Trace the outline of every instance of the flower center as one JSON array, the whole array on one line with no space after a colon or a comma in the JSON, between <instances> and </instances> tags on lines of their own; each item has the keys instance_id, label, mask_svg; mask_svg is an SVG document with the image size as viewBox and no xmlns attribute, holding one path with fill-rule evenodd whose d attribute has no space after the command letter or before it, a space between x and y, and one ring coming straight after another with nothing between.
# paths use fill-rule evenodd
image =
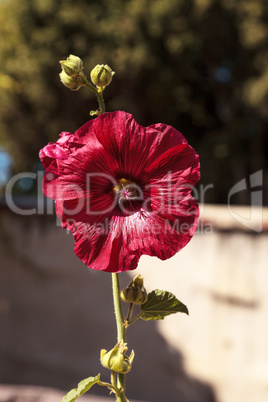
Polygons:
<instances>
[{"instance_id":1,"label":"flower center","mask_svg":"<svg viewBox=\"0 0 268 402\"><path fill-rule=\"evenodd\" d=\"M122 178L114 188L113 190L119 195L119 204L121 201L128 200L132 200L136 199L139 194L138 193L138 187L135 183L123 178Z\"/></svg>"}]
</instances>

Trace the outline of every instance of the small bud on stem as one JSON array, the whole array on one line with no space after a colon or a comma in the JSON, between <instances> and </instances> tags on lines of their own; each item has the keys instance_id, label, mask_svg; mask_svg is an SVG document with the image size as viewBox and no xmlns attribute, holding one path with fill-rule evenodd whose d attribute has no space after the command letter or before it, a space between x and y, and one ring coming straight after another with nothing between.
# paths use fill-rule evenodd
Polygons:
<instances>
[{"instance_id":1,"label":"small bud on stem","mask_svg":"<svg viewBox=\"0 0 268 402\"><path fill-rule=\"evenodd\" d=\"M61 82L68 88L73 91L80 89L80 87L85 85L82 78L78 75L79 76L72 76L68 75L64 70L59 74Z\"/></svg>"},{"instance_id":2,"label":"small bud on stem","mask_svg":"<svg viewBox=\"0 0 268 402\"><path fill-rule=\"evenodd\" d=\"M125 302L129 303L138 304L142 304L146 302L148 298L148 296L146 290L143 285L143 278L138 273L129 284L127 288L123 289L120 294L121 299Z\"/></svg>"},{"instance_id":3,"label":"small bud on stem","mask_svg":"<svg viewBox=\"0 0 268 402\"><path fill-rule=\"evenodd\" d=\"M60 62L62 69L61 73L59 75L61 80L63 84L71 90L75 91L77 90L82 86L86 85L85 81L85 77L83 71L83 64L82 60L78 57L73 55L70 55L67 59L67 60L60 61Z\"/></svg>"},{"instance_id":4,"label":"small bud on stem","mask_svg":"<svg viewBox=\"0 0 268 402\"><path fill-rule=\"evenodd\" d=\"M90 76L93 83L95 85L102 90L111 83L113 75L115 74L112 70L108 65L102 65L96 65L92 71L91 72Z\"/></svg>"},{"instance_id":5,"label":"small bud on stem","mask_svg":"<svg viewBox=\"0 0 268 402\"><path fill-rule=\"evenodd\" d=\"M129 357L125 354L125 353L128 349L126 345L128 345L122 341L120 341L120 342L116 344L114 348L108 352L104 349L101 350L100 355L101 364L108 369L115 372L124 374L129 372L131 369L132 364L134 357L134 351L132 351Z\"/></svg>"},{"instance_id":6,"label":"small bud on stem","mask_svg":"<svg viewBox=\"0 0 268 402\"><path fill-rule=\"evenodd\" d=\"M76 76L81 74L83 69L83 63L81 59L77 56L71 55L66 59L68 60L60 61L62 68L67 75L72 76Z\"/></svg>"}]
</instances>

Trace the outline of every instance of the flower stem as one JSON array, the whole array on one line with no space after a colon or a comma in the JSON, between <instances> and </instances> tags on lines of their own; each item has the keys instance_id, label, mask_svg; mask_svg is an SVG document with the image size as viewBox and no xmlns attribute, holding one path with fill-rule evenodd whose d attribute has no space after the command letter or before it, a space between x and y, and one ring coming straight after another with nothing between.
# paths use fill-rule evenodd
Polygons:
<instances>
[{"instance_id":1,"label":"flower stem","mask_svg":"<svg viewBox=\"0 0 268 402\"><path fill-rule=\"evenodd\" d=\"M82 75L81 75L83 79L85 85L96 95L99 105L99 114L105 113L105 106L102 91L98 91L98 90L94 85L89 82L84 74Z\"/></svg>"},{"instance_id":2,"label":"flower stem","mask_svg":"<svg viewBox=\"0 0 268 402\"><path fill-rule=\"evenodd\" d=\"M137 315L134 319L128 322L128 326L129 326L135 322L136 321L142 316L143 312L141 312L141 313Z\"/></svg>"},{"instance_id":3,"label":"flower stem","mask_svg":"<svg viewBox=\"0 0 268 402\"><path fill-rule=\"evenodd\" d=\"M117 394L118 390L116 386L116 385L105 382L103 382L99 380L97 383L98 385L107 387L108 388L113 392L116 394Z\"/></svg>"},{"instance_id":4,"label":"flower stem","mask_svg":"<svg viewBox=\"0 0 268 402\"><path fill-rule=\"evenodd\" d=\"M97 98L98 100L100 110L100 114L105 113L105 106L103 97L102 92L98 92Z\"/></svg>"},{"instance_id":5,"label":"flower stem","mask_svg":"<svg viewBox=\"0 0 268 402\"><path fill-rule=\"evenodd\" d=\"M132 303L129 304L129 309L127 317L125 321L125 327L126 329L131 318L134 306L134 304Z\"/></svg>"},{"instance_id":6,"label":"flower stem","mask_svg":"<svg viewBox=\"0 0 268 402\"><path fill-rule=\"evenodd\" d=\"M125 343L125 329L123 317L120 297L120 293L119 278L117 273L112 273L113 298L116 321L117 327L117 340L118 342L123 341L121 342ZM119 373L117 377L117 386L120 390L120 395L117 395L117 397L116 402L126 402L125 389L125 374L121 374Z\"/></svg>"}]
</instances>

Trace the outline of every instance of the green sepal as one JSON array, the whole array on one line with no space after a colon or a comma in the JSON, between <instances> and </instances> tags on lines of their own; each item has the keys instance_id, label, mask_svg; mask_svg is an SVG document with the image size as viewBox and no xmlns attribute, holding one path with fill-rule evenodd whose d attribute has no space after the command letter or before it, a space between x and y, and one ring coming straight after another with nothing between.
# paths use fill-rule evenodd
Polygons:
<instances>
[{"instance_id":1,"label":"green sepal","mask_svg":"<svg viewBox=\"0 0 268 402\"><path fill-rule=\"evenodd\" d=\"M94 110L90 111L90 116L99 116L101 114L100 110L92 111Z\"/></svg>"},{"instance_id":2,"label":"green sepal","mask_svg":"<svg viewBox=\"0 0 268 402\"><path fill-rule=\"evenodd\" d=\"M77 388L73 389L67 393L67 395L62 398L61 402L72 402L76 401L76 399L88 391L94 384L98 383L98 382L100 378L100 374L99 374L95 377L89 377L85 379L80 382L79 383Z\"/></svg>"},{"instance_id":3,"label":"green sepal","mask_svg":"<svg viewBox=\"0 0 268 402\"><path fill-rule=\"evenodd\" d=\"M158 320L163 319L167 316L179 312L189 314L186 306L181 302L170 292L157 289L148 294L148 298L147 302L141 305L141 313L140 318L146 321L151 320Z\"/></svg>"},{"instance_id":4,"label":"green sepal","mask_svg":"<svg viewBox=\"0 0 268 402\"><path fill-rule=\"evenodd\" d=\"M131 370L132 364L135 354L133 349L129 357L124 353L128 350L127 345L128 344L121 341L116 344L114 348L108 352L104 349L101 350L100 355L101 364L108 369L115 372L124 374L129 372Z\"/></svg>"}]
</instances>

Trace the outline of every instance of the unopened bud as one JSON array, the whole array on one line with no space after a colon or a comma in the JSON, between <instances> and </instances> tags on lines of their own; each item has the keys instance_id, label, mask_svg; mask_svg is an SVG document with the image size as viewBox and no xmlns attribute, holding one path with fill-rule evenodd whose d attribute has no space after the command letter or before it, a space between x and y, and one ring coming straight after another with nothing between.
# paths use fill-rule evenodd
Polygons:
<instances>
[{"instance_id":1,"label":"unopened bud","mask_svg":"<svg viewBox=\"0 0 268 402\"><path fill-rule=\"evenodd\" d=\"M66 59L68 60L60 61L60 65L61 64L63 70L67 75L71 76L75 76L81 74L83 69L83 63L81 59L77 56L71 55Z\"/></svg>"},{"instance_id":2,"label":"unopened bud","mask_svg":"<svg viewBox=\"0 0 268 402\"><path fill-rule=\"evenodd\" d=\"M148 298L146 290L142 290L141 288L137 287L128 287L130 288L126 288L121 291L120 296L123 301L129 303L138 304L142 304L146 302Z\"/></svg>"},{"instance_id":3,"label":"unopened bud","mask_svg":"<svg viewBox=\"0 0 268 402\"><path fill-rule=\"evenodd\" d=\"M144 285L144 280L139 273L138 275L136 275L130 283L129 286L131 286L133 284L135 286L143 287Z\"/></svg>"},{"instance_id":4,"label":"unopened bud","mask_svg":"<svg viewBox=\"0 0 268 402\"><path fill-rule=\"evenodd\" d=\"M75 91L76 90L77 90L82 86L84 85L83 80L80 76L73 77L66 74L65 71L62 71L59 75L62 83L71 90Z\"/></svg>"},{"instance_id":5,"label":"unopened bud","mask_svg":"<svg viewBox=\"0 0 268 402\"><path fill-rule=\"evenodd\" d=\"M143 278L138 273L129 284L127 288L124 289L120 292L120 296L123 301L129 303L138 304L142 304L146 302L148 298L148 296L146 290L143 285Z\"/></svg>"},{"instance_id":6,"label":"unopened bud","mask_svg":"<svg viewBox=\"0 0 268 402\"><path fill-rule=\"evenodd\" d=\"M92 81L95 86L103 88L107 86L111 83L113 75L115 74L112 70L108 65L102 65L96 65L91 72L90 76Z\"/></svg>"},{"instance_id":7,"label":"unopened bud","mask_svg":"<svg viewBox=\"0 0 268 402\"><path fill-rule=\"evenodd\" d=\"M125 354L125 353L128 349L126 345L128 345L122 341L118 343L117 343L113 349L108 352L106 350L102 349L100 353L100 356L101 364L108 369L112 371L125 374L131 370L132 363L135 355L133 349L129 357Z\"/></svg>"}]
</instances>

